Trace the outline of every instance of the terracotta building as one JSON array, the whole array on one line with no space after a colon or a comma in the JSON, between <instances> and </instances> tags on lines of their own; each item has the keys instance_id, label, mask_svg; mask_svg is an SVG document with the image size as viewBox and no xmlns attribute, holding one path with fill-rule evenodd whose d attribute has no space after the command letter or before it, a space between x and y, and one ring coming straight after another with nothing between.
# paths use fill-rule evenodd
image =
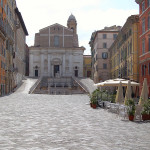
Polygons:
<instances>
[{"instance_id":1,"label":"terracotta building","mask_svg":"<svg viewBox=\"0 0 150 150\"><path fill-rule=\"evenodd\" d=\"M6 26L7 32L6 49L6 64L5 69L6 89L5 87L6 91L6 94L10 94L8 93L12 92L14 85L13 68L13 59L14 43L15 43L14 34L15 30L14 29L14 23L15 17L14 10L16 6L16 1L14 0L11 1L7 0L7 12L6 14L7 22Z\"/></svg>"},{"instance_id":2,"label":"terracotta building","mask_svg":"<svg viewBox=\"0 0 150 150\"><path fill-rule=\"evenodd\" d=\"M141 91L143 83L144 78L147 78L149 89L149 97L150 95L150 0L135 0L138 5L139 3L139 18L140 22L139 33L139 51L139 70L140 78L139 76L140 82L140 91Z\"/></svg>"},{"instance_id":3,"label":"terracotta building","mask_svg":"<svg viewBox=\"0 0 150 150\"><path fill-rule=\"evenodd\" d=\"M91 55L84 55L83 58L83 77L91 77L91 70L92 72L91 65Z\"/></svg>"},{"instance_id":4,"label":"terracotta building","mask_svg":"<svg viewBox=\"0 0 150 150\"><path fill-rule=\"evenodd\" d=\"M5 78L5 74L6 58L6 10L5 12L6 4L6 0L0 0L0 96L6 95L5 94L5 85L6 87Z\"/></svg>"},{"instance_id":5,"label":"terracotta building","mask_svg":"<svg viewBox=\"0 0 150 150\"><path fill-rule=\"evenodd\" d=\"M93 79L95 83L106 80L110 78L110 71L109 58L109 54L108 50L116 38L121 28L120 26L113 26L111 27L105 27L104 29L93 32L89 43L91 48L92 66L92 79Z\"/></svg>"},{"instance_id":6,"label":"terracotta building","mask_svg":"<svg viewBox=\"0 0 150 150\"><path fill-rule=\"evenodd\" d=\"M18 74L21 72L24 75L20 75L19 81L23 80L21 79L22 76L25 75L25 52L26 48L25 41L25 35L27 35L27 31L24 24L21 14L16 6L16 0L0 0L0 49L0 96L2 96L11 93L13 90L18 84ZM17 67L15 67L19 65L20 67L18 70ZM19 70L24 70L22 71Z\"/></svg>"},{"instance_id":7,"label":"terracotta building","mask_svg":"<svg viewBox=\"0 0 150 150\"><path fill-rule=\"evenodd\" d=\"M139 54L138 45L139 39L138 41L139 25L139 16L137 15L133 15L129 17L128 18L126 22L119 33L116 39L112 45L109 49L110 55L110 62L111 78L123 78L133 80L137 82L139 81L139 63L138 58Z\"/></svg>"}]
</instances>

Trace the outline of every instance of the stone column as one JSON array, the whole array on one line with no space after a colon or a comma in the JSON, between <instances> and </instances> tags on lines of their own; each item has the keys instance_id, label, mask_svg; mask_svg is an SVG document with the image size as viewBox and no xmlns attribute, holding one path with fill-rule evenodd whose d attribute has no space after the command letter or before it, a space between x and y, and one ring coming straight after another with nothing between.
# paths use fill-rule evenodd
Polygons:
<instances>
[{"instance_id":1,"label":"stone column","mask_svg":"<svg viewBox=\"0 0 150 150\"><path fill-rule=\"evenodd\" d=\"M51 56L52 55L48 54L48 76L50 76L51 78L52 74L51 63Z\"/></svg>"},{"instance_id":2,"label":"stone column","mask_svg":"<svg viewBox=\"0 0 150 150\"><path fill-rule=\"evenodd\" d=\"M63 48L64 46L64 26L63 28Z\"/></svg>"},{"instance_id":3,"label":"stone column","mask_svg":"<svg viewBox=\"0 0 150 150\"><path fill-rule=\"evenodd\" d=\"M41 61L40 72L40 76L43 76L44 74L44 55L45 54L41 53Z\"/></svg>"},{"instance_id":4,"label":"stone column","mask_svg":"<svg viewBox=\"0 0 150 150\"><path fill-rule=\"evenodd\" d=\"M33 54L31 52L29 58L29 65L30 65L29 69L30 67L29 72L29 76L33 77L34 75L34 71L33 66L34 68L33 63Z\"/></svg>"},{"instance_id":5,"label":"stone column","mask_svg":"<svg viewBox=\"0 0 150 150\"><path fill-rule=\"evenodd\" d=\"M62 76L66 76L65 70L66 72L65 68L66 70L66 65L65 64L66 62L65 57L65 53L63 56L62 68L62 72L63 72Z\"/></svg>"},{"instance_id":6,"label":"stone column","mask_svg":"<svg viewBox=\"0 0 150 150\"><path fill-rule=\"evenodd\" d=\"M70 53L69 56L69 72L70 76L73 76L73 66L72 53Z\"/></svg>"},{"instance_id":7,"label":"stone column","mask_svg":"<svg viewBox=\"0 0 150 150\"><path fill-rule=\"evenodd\" d=\"M52 63L51 70L52 77L54 77L54 65Z\"/></svg>"}]
</instances>

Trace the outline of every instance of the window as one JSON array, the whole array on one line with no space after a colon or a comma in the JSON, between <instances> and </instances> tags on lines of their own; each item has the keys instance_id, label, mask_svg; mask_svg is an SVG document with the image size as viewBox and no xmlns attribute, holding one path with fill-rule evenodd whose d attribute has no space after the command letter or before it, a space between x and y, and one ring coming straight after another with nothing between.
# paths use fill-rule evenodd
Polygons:
<instances>
[{"instance_id":1,"label":"window","mask_svg":"<svg viewBox=\"0 0 150 150\"><path fill-rule=\"evenodd\" d=\"M132 60L130 64L131 64L131 69L130 70L132 75L133 68L132 65Z\"/></svg>"},{"instance_id":2,"label":"window","mask_svg":"<svg viewBox=\"0 0 150 150\"><path fill-rule=\"evenodd\" d=\"M148 72L150 76L150 62L148 65Z\"/></svg>"},{"instance_id":3,"label":"window","mask_svg":"<svg viewBox=\"0 0 150 150\"><path fill-rule=\"evenodd\" d=\"M148 44L148 49L150 52L150 37L149 35Z\"/></svg>"},{"instance_id":4,"label":"window","mask_svg":"<svg viewBox=\"0 0 150 150\"><path fill-rule=\"evenodd\" d=\"M118 53L117 55L117 64L118 66L120 62L120 58Z\"/></svg>"},{"instance_id":5,"label":"window","mask_svg":"<svg viewBox=\"0 0 150 150\"><path fill-rule=\"evenodd\" d=\"M145 9L145 2L143 0L142 5L142 13Z\"/></svg>"},{"instance_id":6,"label":"window","mask_svg":"<svg viewBox=\"0 0 150 150\"><path fill-rule=\"evenodd\" d=\"M145 39L143 39L142 42L142 54L146 53L145 52Z\"/></svg>"},{"instance_id":7,"label":"window","mask_svg":"<svg viewBox=\"0 0 150 150\"><path fill-rule=\"evenodd\" d=\"M103 34L103 39L106 39L107 38L107 34Z\"/></svg>"},{"instance_id":8,"label":"window","mask_svg":"<svg viewBox=\"0 0 150 150\"><path fill-rule=\"evenodd\" d=\"M130 46L128 41L128 57L130 53Z\"/></svg>"},{"instance_id":9,"label":"window","mask_svg":"<svg viewBox=\"0 0 150 150\"><path fill-rule=\"evenodd\" d=\"M113 39L115 40L117 38L117 34L113 34Z\"/></svg>"},{"instance_id":10,"label":"window","mask_svg":"<svg viewBox=\"0 0 150 150\"><path fill-rule=\"evenodd\" d=\"M141 72L142 70L142 76L145 76L146 74L146 65L144 65L146 64L142 65L141 70L142 68Z\"/></svg>"},{"instance_id":11,"label":"window","mask_svg":"<svg viewBox=\"0 0 150 150\"><path fill-rule=\"evenodd\" d=\"M132 54L132 41L131 39L130 46L130 54Z\"/></svg>"},{"instance_id":12,"label":"window","mask_svg":"<svg viewBox=\"0 0 150 150\"><path fill-rule=\"evenodd\" d=\"M147 0L147 5L149 8L150 4L150 0Z\"/></svg>"},{"instance_id":13,"label":"window","mask_svg":"<svg viewBox=\"0 0 150 150\"><path fill-rule=\"evenodd\" d=\"M148 16L148 29L150 29L150 13Z\"/></svg>"},{"instance_id":14,"label":"window","mask_svg":"<svg viewBox=\"0 0 150 150\"><path fill-rule=\"evenodd\" d=\"M142 21L142 33L146 32L145 31L145 18L143 18Z\"/></svg>"},{"instance_id":15,"label":"window","mask_svg":"<svg viewBox=\"0 0 150 150\"><path fill-rule=\"evenodd\" d=\"M132 35L132 30L130 28L129 32L129 36Z\"/></svg>"},{"instance_id":16,"label":"window","mask_svg":"<svg viewBox=\"0 0 150 150\"><path fill-rule=\"evenodd\" d=\"M103 43L103 48L107 48L107 43Z\"/></svg>"},{"instance_id":17,"label":"window","mask_svg":"<svg viewBox=\"0 0 150 150\"><path fill-rule=\"evenodd\" d=\"M108 53L107 52L103 52L102 54L102 58L105 59L109 58L108 57Z\"/></svg>"},{"instance_id":18,"label":"window","mask_svg":"<svg viewBox=\"0 0 150 150\"><path fill-rule=\"evenodd\" d=\"M107 64L103 64L103 69L107 69Z\"/></svg>"},{"instance_id":19,"label":"window","mask_svg":"<svg viewBox=\"0 0 150 150\"><path fill-rule=\"evenodd\" d=\"M2 56L4 54L3 49L3 45L1 46L2 50Z\"/></svg>"},{"instance_id":20,"label":"window","mask_svg":"<svg viewBox=\"0 0 150 150\"><path fill-rule=\"evenodd\" d=\"M4 49L4 58L6 56L5 47Z\"/></svg>"},{"instance_id":21,"label":"window","mask_svg":"<svg viewBox=\"0 0 150 150\"><path fill-rule=\"evenodd\" d=\"M3 0L1 0L1 6L3 9Z\"/></svg>"},{"instance_id":22,"label":"window","mask_svg":"<svg viewBox=\"0 0 150 150\"><path fill-rule=\"evenodd\" d=\"M54 36L54 46L59 46L59 36Z\"/></svg>"}]
</instances>

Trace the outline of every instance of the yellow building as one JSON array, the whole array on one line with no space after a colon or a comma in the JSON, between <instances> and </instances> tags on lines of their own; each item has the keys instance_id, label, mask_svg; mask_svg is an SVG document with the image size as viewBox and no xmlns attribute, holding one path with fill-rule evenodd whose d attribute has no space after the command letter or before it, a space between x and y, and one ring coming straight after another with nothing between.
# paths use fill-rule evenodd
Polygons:
<instances>
[{"instance_id":1,"label":"yellow building","mask_svg":"<svg viewBox=\"0 0 150 150\"><path fill-rule=\"evenodd\" d=\"M110 55L111 74L111 78L119 78L117 77L133 80L138 82L139 80L139 73L138 62L139 64L138 57L138 52L139 54L138 48L139 50L138 41L139 23L139 16L137 15L131 15L127 20L123 27L122 28L115 41L109 49Z\"/></svg>"},{"instance_id":2,"label":"yellow building","mask_svg":"<svg viewBox=\"0 0 150 150\"><path fill-rule=\"evenodd\" d=\"M91 66L91 55L84 55L83 60L83 77L91 77L91 69L92 71Z\"/></svg>"}]
</instances>

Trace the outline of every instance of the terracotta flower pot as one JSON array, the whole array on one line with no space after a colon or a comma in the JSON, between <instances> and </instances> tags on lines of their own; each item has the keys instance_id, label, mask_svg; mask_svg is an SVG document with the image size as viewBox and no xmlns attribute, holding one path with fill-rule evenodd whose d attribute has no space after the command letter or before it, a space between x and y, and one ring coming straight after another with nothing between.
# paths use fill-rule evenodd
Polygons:
<instances>
[{"instance_id":1,"label":"terracotta flower pot","mask_svg":"<svg viewBox=\"0 0 150 150\"><path fill-rule=\"evenodd\" d=\"M142 114L142 119L143 121L148 120L149 120L149 115L147 114Z\"/></svg>"},{"instance_id":2,"label":"terracotta flower pot","mask_svg":"<svg viewBox=\"0 0 150 150\"><path fill-rule=\"evenodd\" d=\"M132 121L134 120L134 115L129 115L129 120Z\"/></svg>"},{"instance_id":3,"label":"terracotta flower pot","mask_svg":"<svg viewBox=\"0 0 150 150\"><path fill-rule=\"evenodd\" d=\"M92 104L93 109L96 109L97 105L96 104Z\"/></svg>"}]
</instances>

